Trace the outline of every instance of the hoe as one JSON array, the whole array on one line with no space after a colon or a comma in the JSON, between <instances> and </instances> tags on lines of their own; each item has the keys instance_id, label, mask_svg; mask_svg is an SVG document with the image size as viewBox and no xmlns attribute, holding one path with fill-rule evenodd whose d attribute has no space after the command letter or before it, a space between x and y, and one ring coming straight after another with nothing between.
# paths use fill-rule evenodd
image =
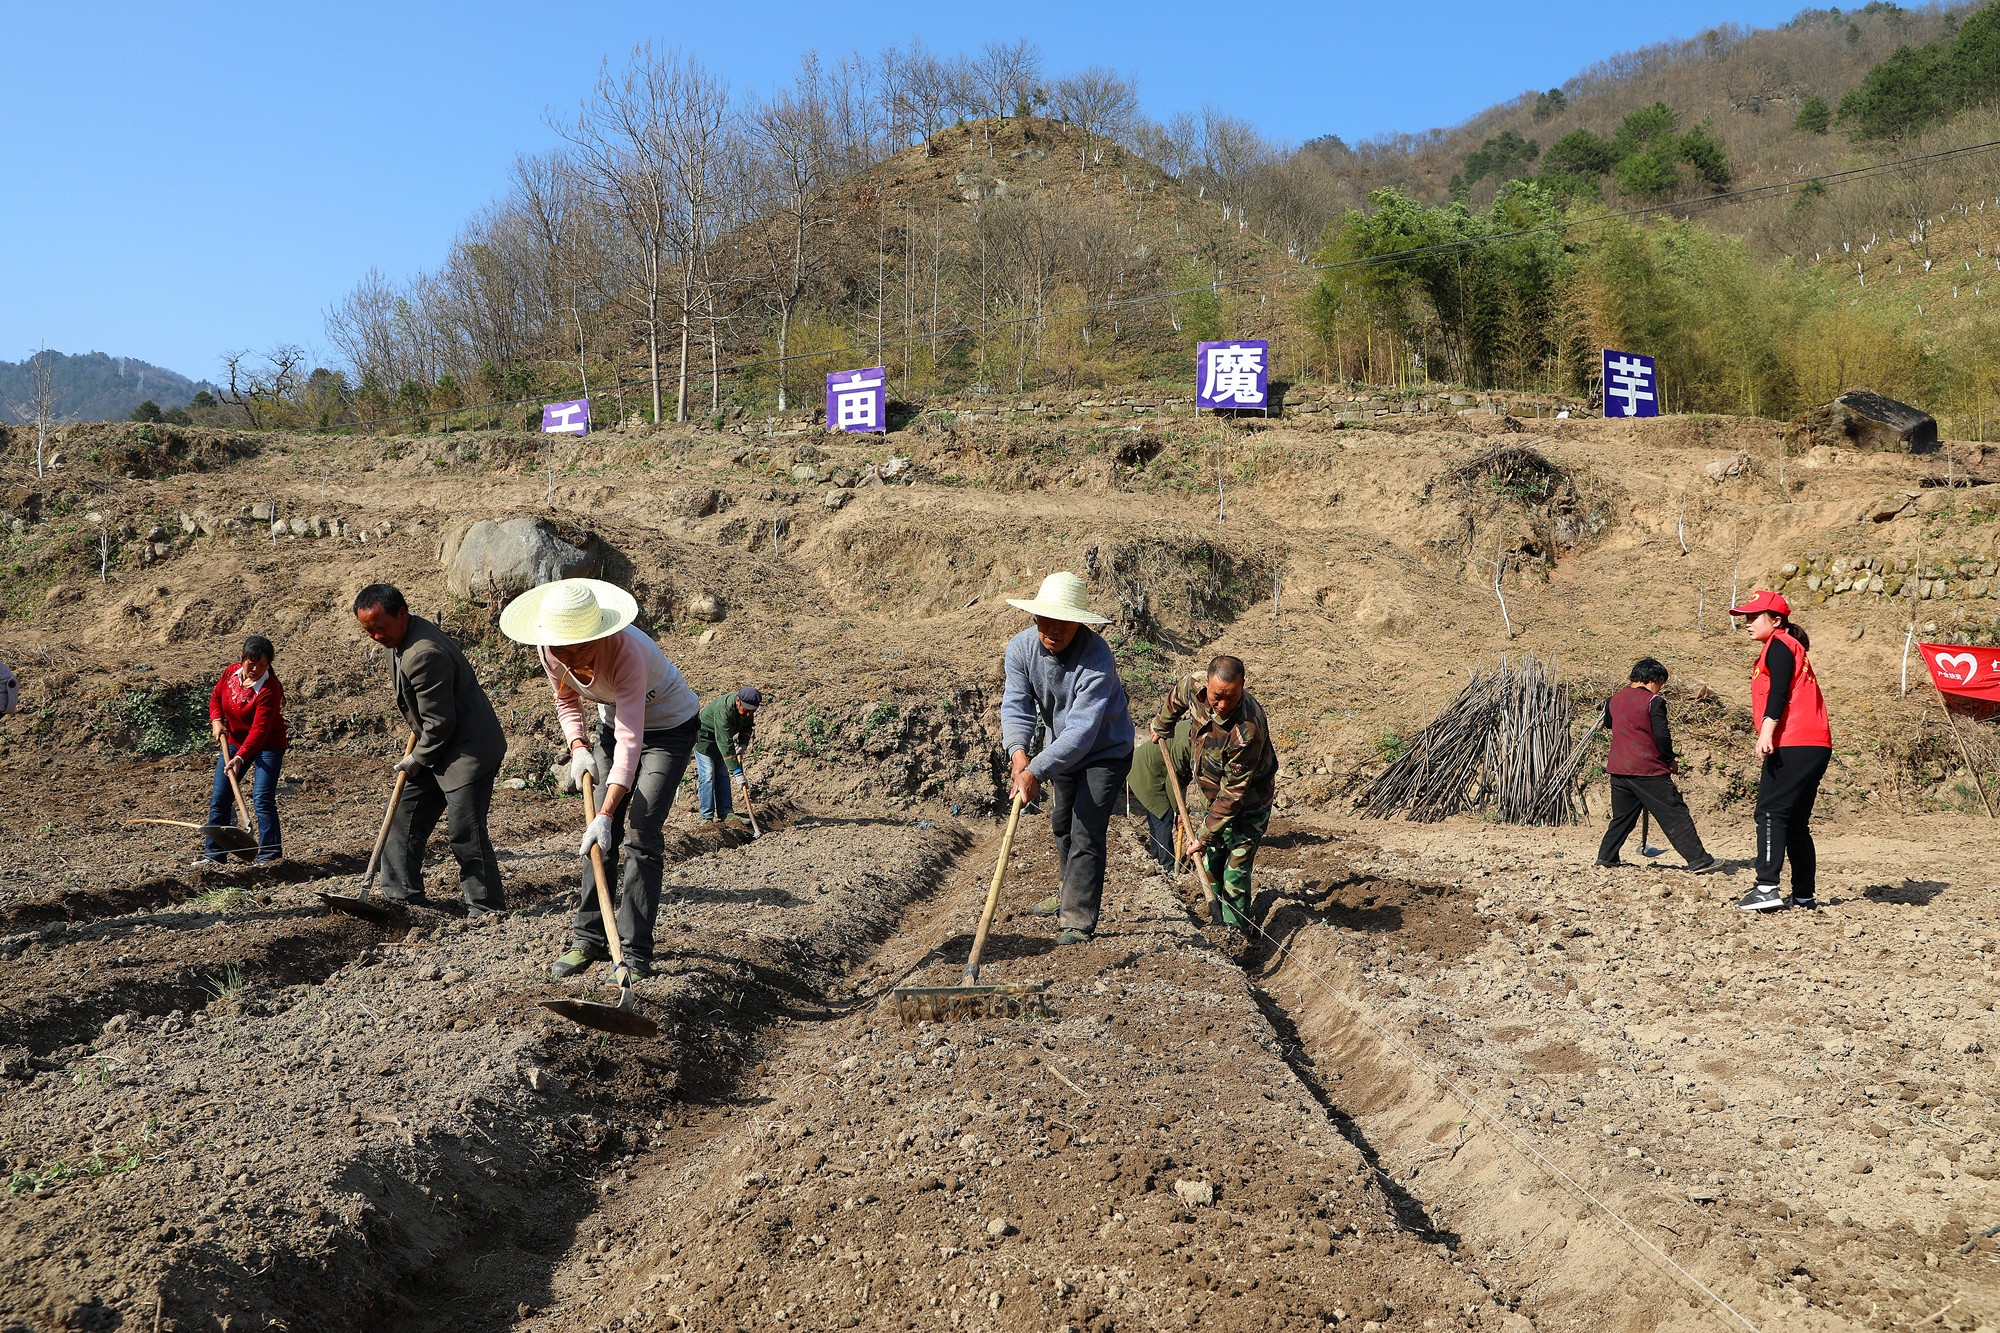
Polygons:
<instances>
[{"instance_id":1,"label":"hoe","mask_svg":"<svg viewBox=\"0 0 2000 1333\"><path fill-rule=\"evenodd\" d=\"M1048 981L980 985L978 981L981 958L996 908L1024 801L1017 788L993 875L960 985L940 987L900 987L891 991L899 1019L905 1022L1046 1016L1047 1010L1042 998Z\"/></svg>"},{"instance_id":2,"label":"hoe","mask_svg":"<svg viewBox=\"0 0 2000 1333\"><path fill-rule=\"evenodd\" d=\"M624 962L617 921L607 883L601 848L593 842L589 852L600 916L614 964L610 975L619 987L619 1002L611 1004L576 998L542 1000L540 1005L582 1026L617 1034L645 1037L658 1036L659 1024L635 1011L629 970ZM586 772L581 779L587 822L596 820L596 808L592 776Z\"/></svg>"},{"instance_id":3,"label":"hoe","mask_svg":"<svg viewBox=\"0 0 2000 1333\"><path fill-rule=\"evenodd\" d=\"M377 899L373 893L374 882L388 834L407 781L407 773L398 772L388 803L362 879L362 893L358 896L318 891L317 896L322 903L333 910L385 924L392 924L403 919L403 910L385 899ZM405 757L414 751L419 736L413 731L406 746Z\"/></svg>"},{"instance_id":4,"label":"hoe","mask_svg":"<svg viewBox=\"0 0 2000 1333\"><path fill-rule=\"evenodd\" d=\"M259 848L259 838L255 830L255 824L234 773L225 769L242 825L198 824L188 821L159 818L138 818L127 820L127 824L149 824L198 829L204 837L225 852L245 860L254 857ZM232 757L226 738L222 743L225 761Z\"/></svg>"}]
</instances>

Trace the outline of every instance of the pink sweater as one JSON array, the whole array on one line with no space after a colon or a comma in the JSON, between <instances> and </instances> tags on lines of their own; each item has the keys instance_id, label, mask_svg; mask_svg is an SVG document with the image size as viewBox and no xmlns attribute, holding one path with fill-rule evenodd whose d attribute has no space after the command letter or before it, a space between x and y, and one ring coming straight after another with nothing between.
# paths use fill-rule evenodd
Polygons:
<instances>
[{"instance_id":1,"label":"pink sweater","mask_svg":"<svg viewBox=\"0 0 2000 1333\"><path fill-rule=\"evenodd\" d=\"M613 726L615 751L606 782L633 787L645 732L680 726L696 716L700 700L656 642L634 625L605 641L599 648L594 676L586 687L543 648L540 661L551 683L560 724L567 741L588 740L583 703L595 703L599 721Z\"/></svg>"}]
</instances>

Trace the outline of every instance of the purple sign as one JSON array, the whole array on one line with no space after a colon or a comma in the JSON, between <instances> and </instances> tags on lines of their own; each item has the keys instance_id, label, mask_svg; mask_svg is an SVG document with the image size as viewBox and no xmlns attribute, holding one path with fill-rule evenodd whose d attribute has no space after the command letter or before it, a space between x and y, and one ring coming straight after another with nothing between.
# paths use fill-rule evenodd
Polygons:
<instances>
[{"instance_id":1,"label":"purple sign","mask_svg":"<svg viewBox=\"0 0 2000 1333\"><path fill-rule=\"evenodd\" d=\"M588 399L577 400L545 404L542 410L542 433L572 433L582 435L588 433L590 420Z\"/></svg>"},{"instance_id":2,"label":"purple sign","mask_svg":"<svg viewBox=\"0 0 2000 1333\"><path fill-rule=\"evenodd\" d=\"M848 432L881 432L886 430L886 370L883 366L858 370L833 373L827 376L826 422L829 429Z\"/></svg>"},{"instance_id":3,"label":"purple sign","mask_svg":"<svg viewBox=\"0 0 2000 1333\"><path fill-rule=\"evenodd\" d=\"M1197 344L1197 408L1268 411L1269 345L1267 341L1203 342Z\"/></svg>"},{"instance_id":4,"label":"purple sign","mask_svg":"<svg viewBox=\"0 0 2000 1333\"><path fill-rule=\"evenodd\" d=\"M1656 417L1659 413L1655 360L1647 356L1603 349L1603 379L1605 395L1605 417Z\"/></svg>"}]
</instances>

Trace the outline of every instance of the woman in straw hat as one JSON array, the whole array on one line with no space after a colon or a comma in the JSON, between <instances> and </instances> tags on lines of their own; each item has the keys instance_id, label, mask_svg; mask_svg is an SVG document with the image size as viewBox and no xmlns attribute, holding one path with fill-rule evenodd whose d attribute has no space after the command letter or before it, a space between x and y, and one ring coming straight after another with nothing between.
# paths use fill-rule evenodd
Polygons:
<instances>
[{"instance_id":1,"label":"woman in straw hat","mask_svg":"<svg viewBox=\"0 0 2000 1333\"><path fill-rule=\"evenodd\" d=\"M697 731L698 698L655 641L635 625L637 605L630 593L605 582L582 578L560 580L533 588L505 607L501 630L517 642L537 646L569 749L570 777L579 784L586 773L603 784L599 811L584 835L578 854L587 858L593 845L601 850L609 882L616 886L615 910L624 960L635 979L650 975L664 855L663 824L688 765ZM572 946L549 968L553 977L568 977L610 956L591 869L586 862L572 929ZM583 704L596 704L596 729L588 735ZM614 852L622 852L622 874L613 867Z\"/></svg>"},{"instance_id":2,"label":"woman in straw hat","mask_svg":"<svg viewBox=\"0 0 2000 1333\"><path fill-rule=\"evenodd\" d=\"M1057 572L1045 579L1035 598L1007 600L1009 605L1033 615L1035 624L1012 638L1005 651L1005 685L1001 707L1003 743L1012 760L1011 791L1033 802L1045 781L1052 788L1051 821L1060 856L1060 893L1036 906L1037 915L1058 915L1058 944L1075 944L1091 940L1097 927L1104 879L1107 832L1112 809L1125 784L1132 763L1134 732L1128 701L1110 646L1090 627L1109 623L1084 605L1085 581L1071 572ZM1028 751L1038 719L1046 727L1046 744L1032 757Z\"/></svg>"}]
</instances>

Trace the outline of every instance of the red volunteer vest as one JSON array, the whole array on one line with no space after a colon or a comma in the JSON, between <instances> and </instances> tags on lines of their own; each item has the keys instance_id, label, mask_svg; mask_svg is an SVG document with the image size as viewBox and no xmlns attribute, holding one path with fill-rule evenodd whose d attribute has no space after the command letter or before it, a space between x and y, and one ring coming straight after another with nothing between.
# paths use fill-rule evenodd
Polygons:
<instances>
[{"instance_id":1,"label":"red volunteer vest","mask_svg":"<svg viewBox=\"0 0 2000 1333\"><path fill-rule=\"evenodd\" d=\"M1831 747L1830 724L1824 700L1804 647L1785 631L1779 630L1766 643L1758 658L1752 681L1752 719L1760 728L1771 686L1770 673L1765 665L1770 643L1782 639L1794 656L1795 667L1787 706L1775 732L1775 743L1780 746L1802 746Z\"/></svg>"},{"instance_id":2,"label":"red volunteer vest","mask_svg":"<svg viewBox=\"0 0 2000 1333\"><path fill-rule=\"evenodd\" d=\"M1655 696L1649 691L1634 684L1613 694L1607 702L1612 721L1611 749L1605 766L1608 773L1621 776L1665 776L1671 771L1658 751L1652 732L1650 709Z\"/></svg>"}]
</instances>

